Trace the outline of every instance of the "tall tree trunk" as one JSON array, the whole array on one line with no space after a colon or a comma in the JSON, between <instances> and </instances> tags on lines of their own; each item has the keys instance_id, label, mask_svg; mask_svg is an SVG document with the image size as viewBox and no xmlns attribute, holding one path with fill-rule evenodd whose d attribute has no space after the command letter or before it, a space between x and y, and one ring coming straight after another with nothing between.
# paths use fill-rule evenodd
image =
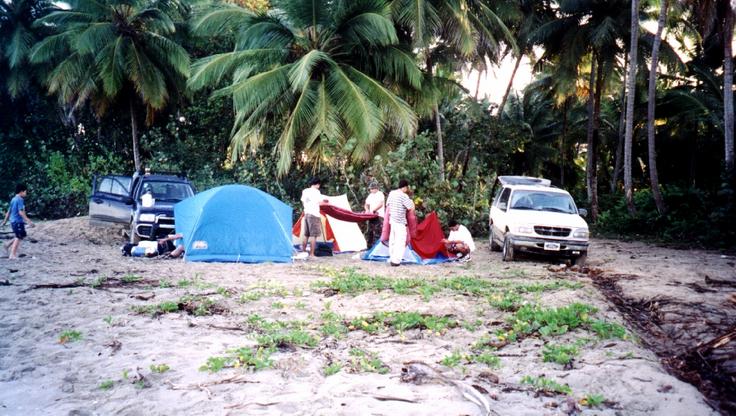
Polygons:
<instances>
[{"instance_id":1,"label":"tall tree trunk","mask_svg":"<svg viewBox=\"0 0 736 416\"><path fill-rule=\"evenodd\" d=\"M633 202L632 160L633 125L637 63L637 54L639 30L639 21L638 17L639 9L639 0L632 0L631 7L631 35L629 65L626 111L626 123L624 147L624 181L625 195L627 207L630 214L634 215L636 212Z\"/></svg>"},{"instance_id":2,"label":"tall tree trunk","mask_svg":"<svg viewBox=\"0 0 736 416\"><path fill-rule=\"evenodd\" d=\"M661 0L661 4L656 35L654 39L652 50L651 65L649 73L648 90L648 114L647 123L648 155L649 173L652 193L658 212L661 214L665 213L666 207L659 186L655 140L655 115L656 93L656 83L659 51L662 39L661 38L666 22L669 0Z\"/></svg>"},{"instance_id":3,"label":"tall tree trunk","mask_svg":"<svg viewBox=\"0 0 736 416\"><path fill-rule=\"evenodd\" d=\"M734 24L734 12L729 2L725 21L724 36L724 117L725 143L725 166L729 182L733 183L734 165L734 116L733 93L733 57L732 48Z\"/></svg>"},{"instance_id":4,"label":"tall tree trunk","mask_svg":"<svg viewBox=\"0 0 736 416\"><path fill-rule=\"evenodd\" d=\"M587 107L588 122L587 131L587 149L586 172L586 184L588 201L591 211L591 218L595 221L597 217L597 191L594 189L597 178L595 173L596 169L594 138L594 132L595 118L594 109L596 78L596 67L597 59L594 53L591 62L591 71L589 81L589 97Z\"/></svg>"},{"instance_id":5,"label":"tall tree trunk","mask_svg":"<svg viewBox=\"0 0 736 416\"><path fill-rule=\"evenodd\" d=\"M566 160L565 151L565 141L568 129L568 115L570 98L568 96L563 103L563 118L562 133L560 139L560 184L564 189L565 181L565 164Z\"/></svg>"},{"instance_id":6,"label":"tall tree trunk","mask_svg":"<svg viewBox=\"0 0 736 416\"><path fill-rule=\"evenodd\" d=\"M625 56L624 67L624 77L621 90L621 111L617 133L618 139L617 148L615 157L614 170L610 186L612 195L616 192L623 168L624 139L626 114L625 107L626 109L626 92L628 65L628 56Z\"/></svg>"},{"instance_id":7,"label":"tall tree trunk","mask_svg":"<svg viewBox=\"0 0 736 416\"><path fill-rule=\"evenodd\" d=\"M135 111L134 106L134 98L129 99L129 104L131 123L131 130L133 145L133 152L135 168L136 172L140 172L142 167L140 158L138 142L138 138L137 123Z\"/></svg>"},{"instance_id":8,"label":"tall tree trunk","mask_svg":"<svg viewBox=\"0 0 736 416\"><path fill-rule=\"evenodd\" d=\"M439 111L439 101L434 104L433 112L434 114L437 139L437 159L439 166L439 175L441 182L445 180L444 151L441 123L441 115ZM425 52L426 54L426 66L429 77L433 77L433 64L428 47Z\"/></svg>"},{"instance_id":9,"label":"tall tree trunk","mask_svg":"<svg viewBox=\"0 0 736 416\"><path fill-rule=\"evenodd\" d=\"M515 78L515 76L520 65L520 63L523 57L523 53L520 53L516 60L515 65L512 72L511 77L501 101L498 111L497 118L501 119L500 118L506 103Z\"/></svg>"},{"instance_id":10,"label":"tall tree trunk","mask_svg":"<svg viewBox=\"0 0 736 416\"><path fill-rule=\"evenodd\" d=\"M445 181L444 151L443 138L442 132L441 121L441 114L440 114L437 102L434 107L435 123L436 127L437 141L437 158L439 166L439 170L440 180Z\"/></svg>"},{"instance_id":11,"label":"tall tree trunk","mask_svg":"<svg viewBox=\"0 0 736 416\"><path fill-rule=\"evenodd\" d=\"M600 213L598 195L598 145L600 141L601 109L602 97L605 83L604 62L603 56L599 54L597 57L598 61L596 71L595 89L593 113L593 136L591 152L593 160L591 184L592 184L592 203L591 205L592 219L597 220L599 213Z\"/></svg>"}]
</instances>

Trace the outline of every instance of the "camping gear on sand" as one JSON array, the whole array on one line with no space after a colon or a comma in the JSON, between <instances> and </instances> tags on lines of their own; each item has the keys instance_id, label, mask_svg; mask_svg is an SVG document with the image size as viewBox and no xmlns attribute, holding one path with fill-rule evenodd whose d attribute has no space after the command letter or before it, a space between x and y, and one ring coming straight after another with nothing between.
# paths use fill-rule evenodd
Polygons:
<instances>
[{"instance_id":1,"label":"camping gear on sand","mask_svg":"<svg viewBox=\"0 0 736 416\"><path fill-rule=\"evenodd\" d=\"M185 253L184 260L199 262L236 262L249 263L272 262L291 262L293 250L289 233L291 226L292 208L274 197L258 189L243 185L227 185L211 189L184 200L175 205L176 232L182 234Z\"/></svg>"},{"instance_id":2,"label":"camping gear on sand","mask_svg":"<svg viewBox=\"0 0 736 416\"><path fill-rule=\"evenodd\" d=\"M331 241L333 245L334 252L353 252L365 250L367 247L367 243L363 234L360 228L356 222L361 222L376 217L375 214L356 213L352 211L346 194L338 196L326 197L328 204L321 206L321 218L323 226L323 231L322 236L317 238L318 243L320 241L324 242ZM302 216L296 222L292 228L293 244L300 245L303 237ZM335 214L338 218L332 216L331 214Z\"/></svg>"},{"instance_id":3,"label":"camping gear on sand","mask_svg":"<svg viewBox=\"0 0 736 416\"><path fill-rule=\"evenodd\" d=\"M442 241L444 235L438 218L435 212L430 212L421 223L417 224L414 233L409 232L410 240L405 250L402 260L402 264L434 264L449 261L449 256ZM388 261L389 257L388 241L378 241L374 246L365 252L362 258L365 260L378 261ZM409 225L410 231L412 227L412 222L416 224L416 219L410 210Z\"/></svg>"}]
</instances>

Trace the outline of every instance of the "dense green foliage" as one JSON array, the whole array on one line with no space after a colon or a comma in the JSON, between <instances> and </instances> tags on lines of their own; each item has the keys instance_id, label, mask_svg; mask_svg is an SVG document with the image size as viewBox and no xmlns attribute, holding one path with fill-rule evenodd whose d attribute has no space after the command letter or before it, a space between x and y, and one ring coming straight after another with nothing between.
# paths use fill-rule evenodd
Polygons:
<instances>
[{"instance_id":1,"label":"dense green foliage","mask_svg":"<svg viewBox=\"0 0 736 416\"><path fill-rule=\"evenodd\" d=\"M402 178L409 178L421 213L436 211L442 220L457 218L479 236L486 233L489 201L497 174L543 175L571 192L580 206L600 205L593 229L599 233L723 247L736 245L733 175L728 169L729 106L724 104L724 40L730 9L725 0L713 1L710 9L688 1L671 5L655 97L648 97L646 83L654 34L641 30L634 110L631 175L636 213L630 213L623 198L623 91L630 30L630 2L491 0L220 1L80 0L66 2L63 9L42 0L7 0L0 2L0 186L0 208L5 208L17 181L30 185L28 206L31 216L54 218L85 214L93 174L132 173L136 159L153 170L186 172L200 190L227 183L252 184L297 207L299 195L312 174L327 179L325 194L347 193L354 207L361 207L368 182L375 177L386 192ZM504 97L502 108L457 85L469 67L489 71L507 55L532 59L535 82ZM667 211L661 213L653 202L649 174L646 126L648 101L656 100L656 164ZM656 20L659 1L642 1L639 20ZM590 197L592 183L598 188L597 200Z\"/></svg>"}]
</instances>

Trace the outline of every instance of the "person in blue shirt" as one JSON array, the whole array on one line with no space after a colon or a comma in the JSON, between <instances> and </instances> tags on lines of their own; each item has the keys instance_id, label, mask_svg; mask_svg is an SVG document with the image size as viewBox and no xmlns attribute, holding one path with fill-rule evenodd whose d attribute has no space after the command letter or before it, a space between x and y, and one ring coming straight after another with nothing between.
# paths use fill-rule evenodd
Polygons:
<instances>
[{"instance_id":1,"label":"person in blue shirt","mask_svg":"<svg viewBox=\"0 0 736 416\"><path fill-rule=\"evenodd\" d=\"M22 240L26 237L25 225L26 223L30 226L34 226L33 222L28 218L25 212L24 198L27 196L27 187L21 183L16 186L16 194L11 200L9 209L5 216L4 220L0 223L0 227L5 225L9 219L15 238L9 242L4 244L4 249L9 253L8 258L13 259L17 258L17 254Z\"/></svg>"}]
</instances>

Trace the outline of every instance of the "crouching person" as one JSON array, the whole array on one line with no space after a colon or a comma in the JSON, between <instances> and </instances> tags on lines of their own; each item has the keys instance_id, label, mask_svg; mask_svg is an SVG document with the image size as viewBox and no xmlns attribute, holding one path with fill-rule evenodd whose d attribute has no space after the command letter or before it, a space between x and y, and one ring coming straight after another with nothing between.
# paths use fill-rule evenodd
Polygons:
<instances>
[{"instance_id":1,"label":"crouching person","mask_svg":"<svg viewBox=\"0 0 736 416\"><path fill-rule=\"evenodd\" d=\"M470 255L476 248L472 237L468 229L463 225L453 219L448 222L448 226L450 231L449 235L447 239L442 240L448 252L451 256L468 261L470 259Z\"/></svg>"}]
</instances>

